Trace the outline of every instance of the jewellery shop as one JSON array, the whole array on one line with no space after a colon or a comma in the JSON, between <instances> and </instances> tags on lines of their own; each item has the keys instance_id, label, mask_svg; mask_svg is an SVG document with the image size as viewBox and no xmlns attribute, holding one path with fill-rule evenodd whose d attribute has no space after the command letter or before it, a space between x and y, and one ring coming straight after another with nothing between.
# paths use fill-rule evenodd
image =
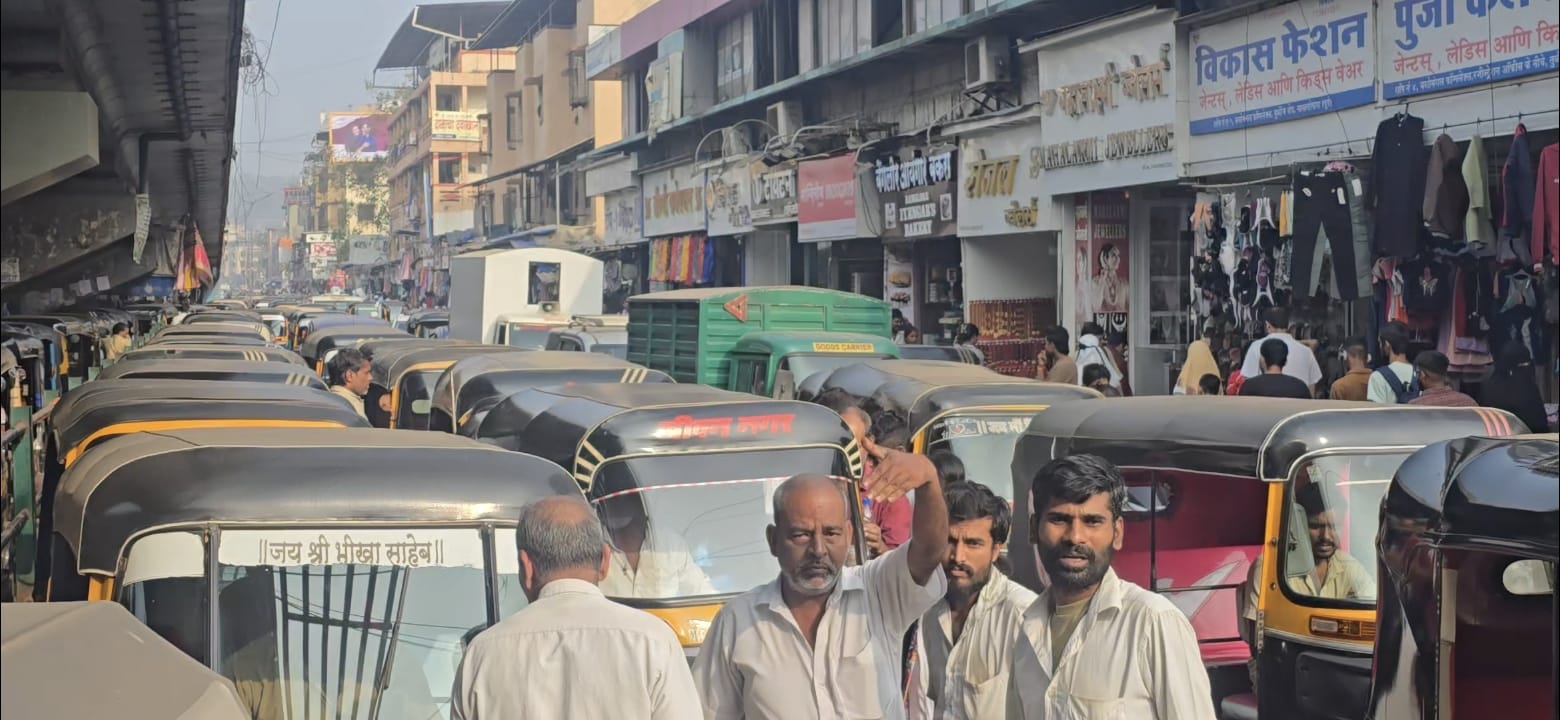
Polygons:
<instances>
[{"instance_id":1,"label":"jewellery shop","mask_svg":"<svg viewBox=\"0 0 1560 720\"><path fill-rule=\"evenodd\" d=\"M759 228L754 219L754 173L764 171L767 167L752 156L743 155L707 163L704 167L707 234L716 243L735 247L741 256L743 273L735 285L766 286L789 284L791 273L790 247L791 235L787 227L768 224Z\"/></svg>"},{"instance_id":2,"label":"jewellery shop","mask_svg":"<svg viewBox=\"0 0 1560 720\"><path fill-rule=\"evenodd\" d=\"M959 134L961 166L957 207L968 320L980 329L979 345L989 367L1008 375L1035 378L1045 330L1058 322L1058 232L1061 220L1044 185L1039 154L1037 108L1004 117L1002 125L981 127L979 119L943 128L944 135Z\"/></svg>"},{"instance_id":3,"label":"jewellery shop","mask_svg":"<svg viewBox=\"0 0 1560 720\"><path fill-rule=\"evenodd\" d=\"M742 284L742 259L740 246L735 243L713 241L706 233L704 172L691 164L683 164L642 173L640 179L643 232L650 246L649 267L649 291L656 291L700 287L738 286Z\"/></svg>"},{"instance_id":4,"label":"jewellery shop","mask_svg":"<svg viewBox=\"0 0 1560 720\"><path fill-rule=\"evenodd\" d=\"M1172 10L1147 10L1105 20L1025 45L1021 50L1035 53L1039 70L1039 132L1021 160L1051 197L1060 259L1054 273L1060 276L1060 320L1071 332L1069 352L1077 353L1082 342L1107 346L1122 379L1119 389L1125 393L1168 394L1174 359L1189 339L1184 267L1191 247L1185 234L1194 194L1178 184L1175 82L1171 69L1175 37ZM1099 326L1105 336L1085 340L1083 331L1090 322Z\"/></svg>"},{"instance_id":5,"label":"jewellery shop","mask_svg":"<svg viewBox=\"0 0 1560 720\"><path fill-rule=\"evenodd\" d=\"M1263 334L1261 315L1268 306L1288 306L1296 339L1313 342L1324 375L1319 390L1346 371L1340 351L1350 338L1362 338L1375 365L1386 362L1377 340L1385 322L1403 322L1410 331L1409 360L1429 349L1446 355L1452 382L1477 399L1492 371L1531 380L1551 402L1554 397L1555 298L1557 125L1560 120L1560 28L1549 4L1458 3L1446 12L1418 12L1419 0L1301 0L1249 15L1190 26L1184 54L1188 89L1188 175L1199 179L1190 280L1195 319L1212 327L1224 366L1240 346Z\"/></svg>"},{"instance_id":6,"label":"jewellery shop","mask_svg":"<svg viewBox=\"0 0 1560 720\"><path fill-rule=\"evenodd\" d=\"M886 300L906 321L895 334L903 333L902 343L952 345L966 314L961 250L957 234L957 147L951 144L929 146L906 144L893 151L878 152L870 175L862 177L863 195L873 199L870 230L882 239Z\"/></svg>"},{"instance_id":7,"label":"jewellery shop","mask_svg":"<svg viewBox=\"0 0 1560 720\"><path fill-rule=\"evenodd\" d=\"M853 153L801 162L796 165L796 235L804 284L851 292L882 299L896 291L908 296L909 275L895 278L906 284L898 288L886 289L883 242L871 228L876 224L867 217L872 205L861 198L862 186L858 179L859 169Z\"/></svg>"}]
</instances>

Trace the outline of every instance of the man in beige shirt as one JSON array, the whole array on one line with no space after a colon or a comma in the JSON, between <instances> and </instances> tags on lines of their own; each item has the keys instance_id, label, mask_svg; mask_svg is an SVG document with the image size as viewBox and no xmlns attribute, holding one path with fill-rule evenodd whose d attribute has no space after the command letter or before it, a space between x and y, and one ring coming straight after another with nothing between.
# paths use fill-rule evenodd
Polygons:
<instances>
[{"instance_id":1,"label":"man in beige shirt","mask_svg":"<svg viewBox=\"0 0 1560 720\"><path fill-rule=\"evenodd\" d=\"M328 373L331 383L330 392L344 398L361 417L367 418L363 398L369 388L372 376L370 362L362 352L354 348L347 348L339 351L332 357L327 366Z\"/></svg>"},{"instance_id":2,"label":"man in beige shirt","mask_svg":"<svg viewBox=\"0 0 1560 720\"><path fill-rule=\"evenodd\" d=\"M906 710L901 692L903 639L908 629L946 590L941 564L947 546L948 518L936 469L925 456L880 449L869 439L865 447L879 463L864 493L875 503L895 500L914 489L916 498L910 542L858 567L843 567L855 536L848 500L835 479L813 475L795 476L782 483L773 496L774 523L766 531L769 548L780 564L780 578L729 601L715 618L693 668L706 719L801 720L847 718L903 719Z\"/></svg>"},{"instance_id":3,"label":"man in beige shirt","mask_svg":"<svg viewBox=\"0 0 1560 720\"><path fill-rule=\"evenodd\" d=\"M1037 595L993 568L1007 544L1011 519L1008 503L984 485L966 481L943 489L950 517L947 557L943 566L948 579L946 595L922 618L916 665L920 687L925 688L917 717L941 720L1001 720L1005 717L1010 654L1019 635L1024 614Z\"/></svg>"},{"instance_id":4,"label":"man in beige shirt","mask_svg":"<svg viewBox=\"0 0 1560 720\"><path fill-rule=\"evenodd\" d=\"M522 510L516 534L523 588L531 605L478 635L468 647L457 673L451 700L451 720L496 720L514 718L567 718L571 720L617 720L621 718L684 720L700 716L699 699L681 646L670 627L654 616L608 601L596 586L606 574L611 552L597 516L581 498L559 497L537 501Z\"/></svg>"},{"instance_id":5,"label":"man in beige shirt","mask_svg":"<svg viewBox=\"0 0 1560 720\"><path fill-rule=\"evenodd\" d=\"M1127 494L1120 472L1106 460L1093 455L1076 455L1053 460L1035 475L1031 492L1030 541L1052 585L1027 610L1012 655L1007 710L1009 720L1120 720L1214 720L1213 698L1195 634L1186 616L1167 599L1117 577L1110 565L1114 554L1122 545Z\"/></svg>"},{"instance_id":6,"label":"man in beige shirt","mask_svg":"<svg viewBox=\"0 0 1560 720\"><path fill-rule=\"evenodd\" d=\"M1037 379L1049 382L1068 384L1078 384L1078 369L1075 361L1070 355L1070 336L1065 327L1056 326L1048 330L1044 339L1039 359Z\"/></svg>"}]
</instances>

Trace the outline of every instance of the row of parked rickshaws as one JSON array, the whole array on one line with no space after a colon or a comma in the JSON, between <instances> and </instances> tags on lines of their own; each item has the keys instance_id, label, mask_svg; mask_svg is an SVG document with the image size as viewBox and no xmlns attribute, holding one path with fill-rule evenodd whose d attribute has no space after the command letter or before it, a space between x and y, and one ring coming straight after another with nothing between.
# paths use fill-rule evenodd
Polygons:
<instances>
[{"instance_id":1,"label":"row of parked rickshaws","mask_svg":"<svg viewBox=\"0 0 1560 720\"><path fill-rule=\"evenodd\" d=\"M446 713L453 668L473 634L525 604L512 549L518 508L542 496L581 493L596 506L619 548L677 548L688 560L674 572L634 567L631 551L615 558L602 588L611 596L664 618L693 655L723 600L770 579L776 571L758 528L769 522L768 498L783 478L801 471L832 475L851 493L862 474L861 449L838 415L820 405L673 383L665 374L602 354L527 350L419 337L374 317L281 305L284 326L203 310L154 335L57 404L42 446L41 517L26 575L19 551L11 559L39 601L115 601L173 645L230 681L247 717L426 716ZM1554 572L1560 499L1556 436L1534 436L1503 411L1232 398L1101 398L1090 390L1005 377L977 366L929 360L873 360L802 381L804 397L836 388L906 416L915 453L952 453L968 474L1013 501L1012 574L1034 588L1045 582L1028 545L1028 484L1042 464L1069 453L1097 453L1120 465L1130 486L1125 541L1114 562L1121 576L1165 595L1190 617L1225 717L1482 717L1497 697L1504 717L1552 717ZM364 417L325 389L329 359L348 346L366 353L373 368ZM1326 552L1377 579L1340 594L1310 577ZM859 531L854 556L867 553Z\"/></svg>"}]
</instances>

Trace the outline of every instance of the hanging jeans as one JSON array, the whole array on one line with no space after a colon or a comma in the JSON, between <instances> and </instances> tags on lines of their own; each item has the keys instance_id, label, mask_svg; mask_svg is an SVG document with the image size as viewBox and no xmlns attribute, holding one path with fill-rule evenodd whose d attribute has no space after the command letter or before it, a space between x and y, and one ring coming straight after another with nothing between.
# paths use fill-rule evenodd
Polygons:
<instances>
[{"instance_id":1,"label":"hanging jeans","mask_svg":"<svg viewBox=\"0 0 1560 720\"><path fill-rule=\"evenodd\" d=\"M1334 278L1330 285L1332 298L1347 301L1371 296L1370 276L1372 255L1365 225L1365 211L1363 201L1363 184L1355 173L1342 171L1324 172L1303 171L1295 175L1293 256L1291 271L1296 303L1312 296L1321 280L1321 260L1325 249L1330 255ZM1327 240L1325 247L1318 239L1323 233Z\"/></svg>"}]
</instances>

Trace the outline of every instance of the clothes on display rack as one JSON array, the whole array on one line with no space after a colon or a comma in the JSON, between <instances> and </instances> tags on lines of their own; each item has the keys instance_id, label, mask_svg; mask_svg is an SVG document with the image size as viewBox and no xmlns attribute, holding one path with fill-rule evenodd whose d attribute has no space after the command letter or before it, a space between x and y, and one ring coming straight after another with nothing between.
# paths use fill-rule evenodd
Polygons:
<instances>
[{"instance_id":1,"label":"clothes on display rack","mask_svg":"<svg viewBox=\"0 0 1560 720\"><path fill-rule=\"evenodd\" d=\"M1424 173L1425 163L1423 137L1424 120L1405 113L1399 113L1378 124L1372 155L1371 171L1375 180L1367 185L1366 206L1374 212L1375 234L1374 248L1380 254L1401 258L1413 257L1419 250L1425 182ZM1297 222L1302 214L1297 208L1296 216Z\"/></svg>"},{"instance_id":2,"label":"clothes on display rack","mask_svg":"<svg viewBox=\"0 0 1560 720\"><path fill-rule=\"evenodd\" d=\"M1482 254L1494 244L1495 230L1491 217L1487 167L1488 163L1482 137L1476 133L1471 140L1461 168L1461 173L1468 197L1468 207L1464 220L1463 237L1476 254Z\"/></svg>"},{"instance_id":3,"label":"clothes on display rack","mask_svg":"<svg viewBox=\"0 0 1560 720\"><path fill-rule=\"evenodd\" d=\"M1302 171L1294 179L1296 215L1290 282L1298 297L1309 297L1316 291L1322 272L1324 250L1330 252L1334 277L1329 285L1331 297L1341 300L1354 300L1369 296L1372 254L1365 224L1363 182L1352 172L1318 172ZM1319 237L1324 232L1327 240L1325 248Z\"/></svg>"},{"instance_id":4,"label":"clothes on display rack","mask_svg":"<svg viewBox=\"0 0 1560 720\"><path fill-rule=\"evenodd\" d=\"M1531 261L1534 266L1541 265L1545 260L1546 252L1550 263L1560 264L1560 144L1551 144L1542 149L1536 173L1535 188L1535 203L1532 211L1531 230Z\"/></svg>"},{"instance_id":5,"label":"clothes on display rack","mask_svg":"<svg viewBox=\"0 0 1560 720\"><path fill-rule=\"evenodd\" d=\"M1426 182L1421 213L1426 227L1431 236L1441 240L1462 240L1469 204L1469 192L1462 173L1462 154L1456 142L1444 132L1433 142L1425 174Z\"/></svg>"},{"instance_id":6,"label":"clothes on display rack","mask_svg":"<svg viewBox=\"0 0 1560 720\"><path fill-rule=\"evenodd\" d=\"M1534 211L1535 173L1525 126L1519 122L1515 129L1508 154L1501 173L1502 209L1500 227L1503 236L1518 239L1528 239ZM1521 258L1525 264L1538 262L1539 258ZM1517 243L1519 248L1526 252L1526 243Z\"/></svg>"},{"instance_id":7,"label":"clothes on display rack","mask_svg":"<svg viewBox=\"0 0 1560 720\"><path fill-rule=\"evenodd\" d=\"M1494 320L1494 343L1498 346L1508 342L1517 342L1527 347L1531 356L1537 358L1549 358L1551 354L1546 332L1541 303L1546 301L1540 289L1538 278L1524 268L1502 270L1496 278L1497 307Z\"/></svg>"}]
</instances>

